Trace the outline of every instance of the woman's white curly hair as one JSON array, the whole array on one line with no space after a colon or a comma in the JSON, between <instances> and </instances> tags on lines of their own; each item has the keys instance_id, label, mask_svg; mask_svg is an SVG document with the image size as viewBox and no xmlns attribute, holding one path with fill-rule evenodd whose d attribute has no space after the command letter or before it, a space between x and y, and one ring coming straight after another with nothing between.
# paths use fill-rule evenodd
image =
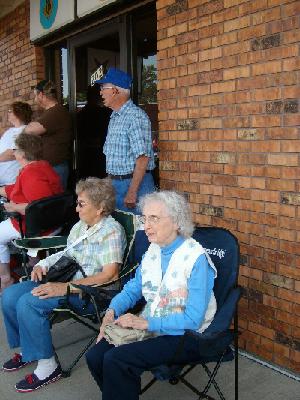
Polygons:
<instances>
[{"instance_id":1,"label":"woman's white curly hair","mask_svg":"<svg viewBox=\"0 0 300 400\"><path fill-rule=\"evenodd\" d=\"M188 202L184 196L178 192L165 190L161 190L146 195L141 198L138 205L140 210L142 211L147 203L154 202L152 201L162 202L165 206L168 214L172 219L178 226L178 233L186 238L191 237L194 229L194 225L192 219L192 214L190 206Z\"/></svg>"}]
</instances>

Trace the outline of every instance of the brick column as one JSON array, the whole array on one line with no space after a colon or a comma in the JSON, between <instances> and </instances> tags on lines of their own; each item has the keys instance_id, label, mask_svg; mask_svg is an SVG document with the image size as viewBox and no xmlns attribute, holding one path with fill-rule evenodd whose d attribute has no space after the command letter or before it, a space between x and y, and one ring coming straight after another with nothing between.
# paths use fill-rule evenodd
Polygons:
<instances>
[{"instance_id":1,"label":"brick column","mask_svg":"<svg viewBox=\"0 0 300 400\"><path fill-rule=\"evenodd\" d=\"M299 46L300 34L300 1L274 0L247 1L243 0L157 0L158 29L158 85L160 156L160 180L162 188L176 189L188 194L197 224L229 228L238 238L241 244L242 262L239 282L244 288L244 295L240 304L241 346L247 350L284 367L300 372L300 194L300 169L299 164L300 134L299 130L300 62Z\"/></svg>"},{"instance_id":2,"label":"brick column","mask_svg":"<svg viewBox=\"0 0 300 400\"><path fill-rule=\"evenodd\" d=\"M23 101L27 101L32 105L33 96L31 87L35 85L39 80L44 79L44 59L42 49L34 46L30 43L29 34L30 25L29 12L29 0L26 1L9 14L0 19L0 134L8 127L6 117L7 108L10 103L18 100Z\"/></svg>"}]
</instances>

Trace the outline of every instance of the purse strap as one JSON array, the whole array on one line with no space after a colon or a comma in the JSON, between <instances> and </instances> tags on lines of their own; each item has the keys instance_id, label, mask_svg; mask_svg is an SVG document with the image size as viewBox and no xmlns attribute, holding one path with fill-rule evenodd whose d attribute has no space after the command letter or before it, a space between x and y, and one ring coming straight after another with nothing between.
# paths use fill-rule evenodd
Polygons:
<instances>
[{"instance_id":1,"label":"purse strap","mask_svg":"<svg viewBox=\"0 0 300 400\"><path fill-rule=\"evenodd\" d=\"M78 238L73 242L67 246L64 250L61 251L60 256L57 261L68 251L82 241L87 238L91 236L99 229L102 224L102 219L100 222L96 224L92 227L91 228L86 230L84 234Z\"/></svg>"},{"instance_id":2,"label":"purse strap","mask_svg":"<svg viewBox=\"0 0 300 400\"><path fill-rule=\"evenodd\" d=\"M68 251L74 247L78 245L77 244L81 242L85 239L93 235L99 228L102 224L102 220L96 224L89 229L86 230L83 235L82 235L78 238L72 243L71 243L63 250L59 253L59 257L58 259L54 261L56 262L62 258L67 252Z\"/></svg>"}]
</instances>

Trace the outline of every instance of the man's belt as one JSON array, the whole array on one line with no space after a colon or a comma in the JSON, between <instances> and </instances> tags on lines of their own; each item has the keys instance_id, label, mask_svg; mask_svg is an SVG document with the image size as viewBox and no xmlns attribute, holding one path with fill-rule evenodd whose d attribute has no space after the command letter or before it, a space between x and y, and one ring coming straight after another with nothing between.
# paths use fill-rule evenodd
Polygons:
<instances>
[{"instance_id":1,"label":"man's belt","mask_svg":"<svg viewBox=\"0 0 300 400\"><path fill-rule=\"evenodd\" d=\"M122 180L131 179L133 177L133 173L129 173L131 174L120 175L116 175L108 174L108 177L115 180ZM152 171L150 170L146 170L146 173L150 173Z\"/></svg>"}]
</instances>

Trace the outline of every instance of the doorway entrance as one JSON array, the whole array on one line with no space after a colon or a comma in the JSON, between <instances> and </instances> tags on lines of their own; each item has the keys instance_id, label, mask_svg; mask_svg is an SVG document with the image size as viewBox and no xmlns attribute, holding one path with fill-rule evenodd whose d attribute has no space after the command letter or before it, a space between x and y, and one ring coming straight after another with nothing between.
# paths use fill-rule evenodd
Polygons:
<instances>
[{"instance_id":1,"label":"doorway entrance","mask_svg":"<svg viewBox=\"0 0 300 400\"><path fill-rule=\"evenodd\" d=\"M74 168L76 172L76 179L88 176L105 177L105 157L102 151L105 139L111 111L103 106L97 85L91 86L91 76L101 66L104 73L111 67L116 67L128 72L133 77L132 98L134 102L142 107L149 116L152 124L152 136L155 152L157 157L156 151L158 126L157 119L157 89L156 56L157 36L155 3L144 8L140 8L131 13L123 15L109 22L80 35L68 40L69 82L69 108L74 113L75 131L75 147ZM156 168L155 175L157 184L158 173Z\"/></svg>"}]
</instances>

